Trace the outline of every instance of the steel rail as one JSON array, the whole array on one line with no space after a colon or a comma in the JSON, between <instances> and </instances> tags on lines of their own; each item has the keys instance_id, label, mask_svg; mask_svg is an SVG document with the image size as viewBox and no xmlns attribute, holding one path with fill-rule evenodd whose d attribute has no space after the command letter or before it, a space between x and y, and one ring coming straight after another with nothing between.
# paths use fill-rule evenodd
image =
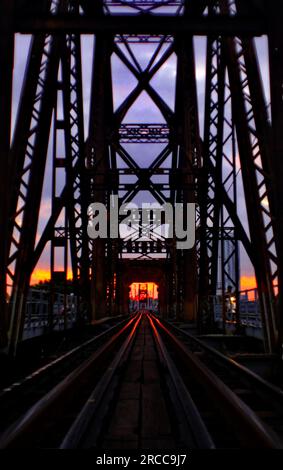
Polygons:
<instances>
[{"instance_id":1,"label":"steel rail","mask_svg":"<svg viewBox=\"0 0 283 470\"><path fill-rule=\"evenodd\" d=\"M91 446L95 447L103 425L103 421L108 410L108 405L112 398L117 385L118 380L117 375L122 365L126 362L131 350L141 319L141 314L133 328L121 347L115 358L111 363L103 376L89 397L87 401L71 427L63 440L59 449L71 449L84 448L88 437L91 433Z\"/></svg>"},{"instance_id":2,"label":"steel rail","mask_svg":"<svg viewBox=\"0 0 283 470\"><path fill-rule=\"evenodd\" d=\"M47 373L53 373L53 369L59 366L67 360L72 360L76 354L82 352L90 346L94 345L103 340L110 334L114 333L118 329L128 320L126 318L120 322L112 326L106 330L72 349L63 354L39 368L22 379L21 380L7 386L0 391L0 407L3 400L12 395L14 392L18 394L21 393L22 387L29 385L33 386L33 383L37 381L41 378Z\"/></svg>"},{"instance_id":3,"label":"steel rail","mask_svg":"<svg viewBox=\"0 0 283 470\"><path fill-rule=\"evenodd\" d=\"M95 448L97 444L105 418L109 412L111 401L118 385L121 380L121 376L120 372L122 365L126 363L131 353L131 346L133 345L137 324L122 346L119 352L98 384L90 396L81 412L61 444L61 449ZM159 358L161 359L162 371L166 376L166 380L171 390L170 396L175 414L178 413L178 417L181 422L182 444L189 448L215 448L214 444L200 416L194 403L191 398L164 345L150 317L147 315L157 346Z\"/></svg>"},{"instance_id":4,"label":"steel rail","mask_svg":"<svg viewBox=\"0 0 283 470\"><path fill-rule=\"evenodd\" d=\"M77 395L82 390L83 385L94 379L92 378L98 368L103 369L106 360L116 347L123 336L128 330L134 322L138 321L139 316L135 315L132 319L127 322L120 330L94 353L82 364L78 367L33 406L15 423L0 437L0 449L13 448L22 448L30 446L38 431L42 431L48 420L62 415L71 407L73 403L78 401Z\"/></svg>"},{"instance_id":5,"label":"steel rail","mask_svg":"<svg viewBox=\"0 0 283 470\"><path fill-rule=\"evenodd\" d=\"M156 317L152 317L159 330L163 332L182 364L192 375L197 382L202 384L209 393L209 398L216 401L214 402L219 404L219 413L223 413L224 418L229 422L238 438L244 447L253 448L261 447L266 448L283 449L283 443L274 431L267 426L256 414L253 410L249 407L205 365L192 353L188 351L187 347Z\"/></svg>"},{"instance_id":6,"label":"steel rail","mask_svg":"<svg viewBox=\"0 0 283 470\"><path fill-rule=\"evenodd\" d=\"M269 395L273 402L276 401L280 407L283 413L283 391L278 387L272 384L261 377L243 365L237 362L233 359L226 356L217 350L203 342L203 341L187 332L164 320L161 321L169 328L178 334L191 341L197 345L208 354L215 358L221 363L228 367L232 370L240 375L251 383L256 387L256 391L259 392L259 390Z\"/></svg>"},{"instance_id":7,"label":"steel rail","mask_svg":"<svg viewBox=\"0 0 283 470\"><path fill-rule=\"evenodd\" d=\"M168 373L167 381L170 390L175 399L173 402L175 410L177 407L178 414L181 414L183 424L182 429L182 444L185 444L187 448L214 449L215 447L214 443L197 408L174 363L156 327L152 318L148 315L148 317L153 333L159 356L164 369Z\"/></svg>"}]
</instances>

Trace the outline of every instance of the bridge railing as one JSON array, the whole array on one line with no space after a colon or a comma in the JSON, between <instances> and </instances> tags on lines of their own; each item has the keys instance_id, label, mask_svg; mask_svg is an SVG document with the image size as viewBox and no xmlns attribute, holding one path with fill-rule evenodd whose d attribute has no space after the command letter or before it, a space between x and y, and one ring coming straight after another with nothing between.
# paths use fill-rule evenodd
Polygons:
<instances>
[{"instance_id":1,"label":"bridge railing","mask_svg":"<svg viewBox=\"0 0 283 470\"><path fill-rule=\"evenodd\" d=\"M77 297L73 294L68 294L65 300L65 295L61 293L55 293L54 296L52 306L52 311L50 311L51 307L51 303L50 292L47 290L41 290L32 288L29 293L26 305L26 311L24 329L24 334L31 331L41 330L48 327L55 329L62 329L66 327L70 328L77 319L78 305Z\"/></svg>"},{"instance_id":2,"label":"bridge railing","mask_svg":"<svg viewBox=\"0 0 283 470\"><path fill-rule=\"evenodd\" d=\"M255 328L262 328L261 313L257 289L247 289L239 292L239 312L240 322L243 326ZM214 321L217 323L222 323L223 319L223 300L222 295L216 295L210 297L210 302L212 306L212 310L214 314Z\"/></svg>"}]
</instances>

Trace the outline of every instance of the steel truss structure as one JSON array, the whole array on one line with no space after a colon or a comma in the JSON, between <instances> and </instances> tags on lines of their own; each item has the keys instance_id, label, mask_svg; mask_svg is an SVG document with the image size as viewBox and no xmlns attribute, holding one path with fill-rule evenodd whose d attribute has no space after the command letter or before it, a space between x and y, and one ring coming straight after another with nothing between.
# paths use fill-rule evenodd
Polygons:
<instances>
[{"instance_id":1,"label":"steel truss structure","mask_svg":"<svg viewBox=\"0 0 283 470\"><path fill-rule=\"evenodd\" d=\"M1 345L14 353L22 334L26 302L32 274L46 246L50 246L51 291L59 279L65 283L71 265L74 288L81 301L89 305L92 319L119 312L119 274L123 258L146 259L166 258L168 282L171 286L167 313L209 327L211 317L208 300L221 287L222 295L230 284L235 292L239 293L240 251L244 249L254 269L259 295L267 351L280 353L282 345L283 218L282 212L283 152L283 35L281 28L283 9L276 1L252 0L119 0L44 0L35 2L28 0L2 0L0 10L0 114L3 121L0 127L0 210L1 232L0 257L0 321ZM146 228L137 222L131 233L118 239L89 240L87 232L89 203L96 202L107 204L110 212L111 197L118 196L120 204L135 202L144 193L149 200L163 205L168 202L197 203L196 247L191 250L176 250L176 239L167 239L155 230L155 219L150 217ZM32 34L30 52L12 141L11 128L14 39L16 33ZM95 36L88 132L85 132L81 44L81 33ZM206 70L204 131L200 132L200 115L196 71L196 55L193 36L206 36ZM268 114L255 45L254 36L268 36L271 101L271 120ZM153 81L170 59L175 61L176 88L173 104L163 97ZM51 214L42 233L38 237L38 225L44 180L51 164L47 160L51 149L52 157L52 201ZM135 84L115 106L114 58L122 65ZM130 121L131 111L143 94L160 116L154 121L150 112L137 122ZM248 223L244 224L239 209L238 178L241 173L243 196ZM8 303L7 284L12 285ZM58 252L63 259L59 271ZM155 157L148 158L149 150Z\"/></svg>"}]
</instances>

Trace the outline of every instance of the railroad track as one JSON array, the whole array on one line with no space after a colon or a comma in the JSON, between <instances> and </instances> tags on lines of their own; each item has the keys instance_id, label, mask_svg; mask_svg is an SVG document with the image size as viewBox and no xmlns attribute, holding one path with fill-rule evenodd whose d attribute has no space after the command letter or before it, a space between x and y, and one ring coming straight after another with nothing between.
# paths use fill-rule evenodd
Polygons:
<instances>
[{"instance_id":1,"label":"railroad track","mask_svg":"<svg viewBox=\"0 0 283 470\"><path fill-rule=\"evenodd\" d=\"M260 414L245 402L238 390L233 388L224 375L220 378L213 369L212 359L208 359L214 352L200 342L149 314L138 314L124 325L86 361L74 370L35 404L0 437L0 448L78 448L89 449L138 448L142 449L165 448L259 448L283 448L280 434L273 424L266 421L266 414ZM273 394L278 395L279 391L273 386ZM266 395L269 384L264 384Z\"/></svg>"},{"instance_id":2,"label":"railroad track","mask_svg":"<svg viewBox=\"0 0 283 470\"><path fill-rule=\"evenodd\" d=\"M105 330L96 334L90 339L57 356L50 361L26 376L13 382L7 386L0 390L0 434L34 404L48 393L52 389L88 358L108 339L126 324L128 320L127 318L120 318L115 322L111 321Z\"/></svg>"},{"instance_id":3,"label":"railroad track","mask_svg":"<svg viewBox=\"0 0 283 470\"><path fill-rule=\"evenodd\" d=\"M247 368L221 353L194 336L168 322L156 318L155 320L168 344L180 356L187 357L184 361L186 371L182 368L184 377L190 373L196 373L206 387L211 390L211 397L224 406L225 401L229 396L235 405L235 409L227 402L227 410L222 412L227 415L227 419L236 422L238 413L237 408L245 415L251 431L260 432L260 428L264 429L270 436L270 443L265 442L264 446L274 445L281 448L283 439L283 391L279 388L268 382ZM249 442L253 445L250 432L246 437L240 426L240 433L242 433L244 444ZM223 394L220 393L222 387Z\"/></svg>"},{"instance_id":4,"label":"railroad track","mask_svg":"<svg viewBox=\"0 0 283 470\"><path fill-rule=\"evenodd\" d=\"M214 444L188 391L184 385L179 373L168 355L164 344L149 315L143 315L135 326L108 370L92 394L65 437L61 445L62 449L84 448L82 449L98 448L109 449L125 447L142 448L214 448Z\"/></svg>"}]
</instances>

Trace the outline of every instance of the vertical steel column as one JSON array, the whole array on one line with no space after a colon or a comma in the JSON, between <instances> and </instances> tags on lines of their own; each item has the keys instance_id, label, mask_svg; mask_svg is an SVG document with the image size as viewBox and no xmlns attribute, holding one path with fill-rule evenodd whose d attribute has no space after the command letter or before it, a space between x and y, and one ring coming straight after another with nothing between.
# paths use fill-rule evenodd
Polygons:
<instances>
[{"instance_id":1,"label":"vertical steel column","mask_svg":"<svg viewBox=\"0 0 283 470\"><path fill-rule=\"evenodd\" d=\"M74 287L84 303L89 304L89 278L90 264L89 247L87 231L87 207L89 198L85 164L84 121L84 113L82 83L81 40L79 35L75 34L67 35L62 57L63 97L64 113L68 122L67 131L65 134L65 146L68 154L66 170L66 186L68 195L67 198L66 208L69 226L70 252ZM71 12L78 12L79 9L78 2L75 0L70 5Z\"/></svg>"},{"instance_id":2,"label":"vertical steel column","mask_svg":"<svg viewBox=\"0 0 283 470\"><path fill-rule=\"evenodd\" d=\"M111 119L113 114L112 93L111 70L111 55L113 48L113 38L96 35L95 46L92 85L92 93L90 111L89 137L87 154L88 160L88 164L92 171L91 190L91 202L99 202L108 205L107 177L107 173L110 167L110 155L108 146L108 142ZM106 315L107 309L107 287L108 281L107 245L104 239L97 238L93 244L92 275L91 295L92 313L92 320L100 318Z\"/></svg>"},{"instance_id":3,"label":"vertical steel column","mask_svg":"<svg viewBox=\"0 0 283 470\"><path fill-rule=\"evenodd\" d=\"M170 302L168 315L173 318L177 318L179 316L178 305L178 292L177 294L178 286L177 263L177 258L176 241L174 237L170 246L170 258L168 259L167 274L168 285L171 285L171 289L169 291L169 302Z\"/></svg>"},{"instance_id":4,"label":"vertical steel column","mask_svg":"<svg viewBox=\"0 0 283 470\"><path fill-rule=\"evenodd\" d=\"M78 304L80 299L85 305L89 303L89 267L90 263L88 249L87 224L87 188L85 170L84 128L83 115L82 82L80 37L76 35L64 35L61 39L60 49L61 67L61 76L57 84L57 95L59 106L62 102L62 109L59 117L58 103L55 107L54 119L53 166L52 214L58 204L58 198L61 202L61 206L64 213L64 225L55 225L51 241L51 284L56 285L56 277L60 276L65 285L67 280L68 270L68 256L69 250L73 279L73 287L78 297ZM60 168L64 170L65 182L65 197L63 202L62 195L59 195L57 185L57 172ZM60 268L59 273L55 257L56 251L60 247L64 252L64 266ZM63 183L59 178L59 184ZM63 289L66 295L66 288ZM62 140L59 139L61 133ZM57 144L61 141L61 146ZM79 305L79 314L81 309Z\"/></svg>"},{"instance_id":5,"label":"vertical steel column","mask_svg":"<svg viewBox=\"0 0 283 470\"><path fill-rule=\"evenodd\" d=\"M200 164L200 143L198 117L198 108L196 87L195 66L193 41L192 37L176 37L175 42L176 52L178 61L177 68L177 92L178 96L176 105L176 112L177 128L179 133L180 149L180 168L184 171L182 194L183 204L196 202L194 169L198 168ZM197 255L195 246L192 250L183 250L183 281L184 285L183 304L183 319L190 321L195 321L197 312Z\"/></svg>"},{"instance_id":6,"label":"vertical steel column","mask_svg":"<svg viewBox=\"0 0 283 470\"><path fill-rule=\"evenodd\" d=\"M268 32L269 45L271 92L272 133L272 157L271 161L273 178L275 191L276 211L275 223L278 236L277 252L278 264L278 284L277 313L279 336L279 344L280 354L282 358L283 340L283 193L282 189L283 179L283 33L282 29L283 19L283 6L281 2L266 2L266 13L269 19L269 34Z\"/></svg>"},{"instance_id":7,"label":"vertical steel column","mask_svg":"<svg viewBox=\"0 0 283 470\"><path fill-rule=\"evenodd\" d=\"M56 92L56 83L59 61L59 44L58 37L48 35L44 36L40 35L33 39L27 72L17 118L11 153L10 178L10 183L15 189L11 197L9 210L11 215L10 240L11 248L8 271L13 283L12 295L10 304L11 320L9 334L9 348L11 354L15 354L17 344L22 334L24 323L26 302L32 270L37 228L43 185L52 114ZM49 2L49 8L62 8L62 3Z\"/></svg>"},{"instance_id":8,"label":"vertical steel column","mask_svg":"<svg viewBox=\"0 0 283 470\"><path fill-rule=\"evenodd\" d=\"M8 211L8 197L10 189L8 183L7 177L8 171L8 158L10 147L12 105L11 107L12 95L13 72L14 52L14 35L12 30L14 0L3 0L0 5L0 121L0 212L0 312L0 348L6 346L7 342L7 331L8 327L7 310L7 293L6 276L7 254L7 239L8 233L7 229Z\"/></svg>"},{"instance_id":9,"label":"vertical steel column","mask_svg":"<svg viewBox=\"0 0 283 470\"><path fill-rule=\"evenodd\" d=\"M209 38L207 45L206 84L205 109L204 143L203 148L203 163L204 167L203 172L202 186L199 190L204 192L201 196L204 200L201 207L202 213L201 224L201 263L200 276L201 290L202 304L206 303L205 296L216 294L218 274L219 231L221 202L219 190L222 183L223 153L224 107L225 93L225 69L223 58L221 39ZM214 171L213 175L211 171L210 165L213 165ZM205 263L203 256L207 259ZM208 269L207 273L204 271Z\"/></svg>"},{"instance_id":10,"label":"vertical steel column","mask_svg":"<svg viewBox=\"0 0 283 470\"><path fill-rule=\"evenodd\" d=\"M259 93L258 78L255 86L251 76L252 65L255 61L252 56L253 52L251 46L248 54L245 42L238 38L223 38L226 64L228 68L229 83L231 91L233 114L237 136L239 150L251 240L249 255L253 263L257 280L265 335L266 350L275 351L277 340L277 331L273 300L274 296L273 280L275 275L274 268L277 262L274 244L274 237L272 224L271 199L269 192L270 178L266 164L265 151L263 144L264 137L260 135L259 114L256 110L262 101ZM220 0L217 4L220 12L224 14L234 14L236 6L234 1ZM231 207L228 211L235 224L235 218L231 212L232 206L225 195L227 201ZM258 74L257 67L254 73ZM246 237L244 232L242 236Z\"/></svg>"},{"instance_id":11,"label":"vertical steel column","mask_svg":"<svg viewBox=\"0 0 283 470\"><path fill-rule=\"evenodd\" d=\"M204 323L212 325L213 321L212 312L209 307L208 296L216 294L220 280L223 300L223 325L226 320L226 312L224 296L227 287L230 283L236 293L239 287L238 252L238 242L233 217L230 210L225 206L222 195L224 191L235 215L237 212L236 170L235 135L232 108L231 94L226 75L226 63L224 55L223 39L219 37L208 37L207 47L205 114L205 121L203 155L204 166L203 171L203 186L200 190L204 199L201 210L201 267L200 271L201 305L204 305ZM209 7L209 14L219 14L219 3ZM203 255L208 260L204 263ZM220 269L219 257L221 262L221 271Z\"/></svg>"},{"instance_id":12,"label":"vertical steel column","mask_svg":"<svg viewBox=\"0 0 283 470\"><path fill-rule=\"evenodd\" d=\"M52 213L57 203L58 191L61 183L59 173L60 169L64 170L64 177L68 180L67 169L70 164L70 130L68 121L70 113L69 105L66 108L66 103L69 104L69 100L66 96L70 89L69 82L69 74L65 75L62 70L62 76L61 81L57 76L57 82L54 86L56 89L56 97L54 106L53 121L52 184ZM49 325L51 331L54 323L53 313L56 290L64 288L64 319L66 324L66 287L68 263L68 224L66 206L61 210L61 214L63 210L63 220L60 219L60 225L55 224L51 239L50 256L50 272L51 276L50 287ZM67 59L67 48L64 46L65 38L64 35L61 39L60 47L63 60L61 63L63 69L63 61ZM63 251L63 265L58 268L58 250ZM59 115L60 92L63 96L63 105L62 116ZM72 204L74 195L70 194L70 189L67 185L68 189L67 205L69 201L70 196ZM65 140L65 147L60 140L60 134L64 134ZM60 149L60 142L62 146Z\"/></svg>"},{"instance_id":13,"label":"vertical steel column","mask_svg":"<svg viewBox=\"0 0 283 470\"><path fill-rule=\"evenodd\" d=\"M245 104L243 90L243 84L240 77L239 65L233 39L228 39L226 48L229 77L231 88L234 118L237 131L237 135L244 187L246 204L252 245L255 253L255 270L261 305L266 342L266 349L271 352L275 350L277 341L276 334L276 324L274 316L273 293L273 289L268 245L265 236L265 231L263 215L254 163L254 152L249 131L249 124Z\"/></svg>"}]
</instances>

